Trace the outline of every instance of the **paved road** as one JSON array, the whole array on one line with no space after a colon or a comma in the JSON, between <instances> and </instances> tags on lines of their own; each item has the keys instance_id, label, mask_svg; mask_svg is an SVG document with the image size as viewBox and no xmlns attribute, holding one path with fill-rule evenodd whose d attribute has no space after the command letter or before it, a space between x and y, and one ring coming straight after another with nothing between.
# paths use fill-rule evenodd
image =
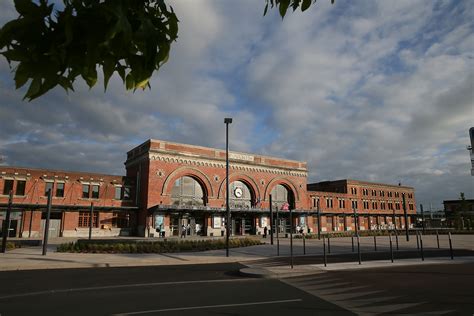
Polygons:
<instances>
[{"instance_id":1,"label":"paved road","mask_svg":"<svg viewBox=\"0 0 474 316\"><path fill-rule=\"evenodd\" d=\"M454 264L411 266L356 270L334 271L315 275L287 278L285 282L360 315L400 314L421 315L474 315L474 295L472 289L474 282L474 263Z\"/></svg>"},{"instance_id":2,"label":"paved road","mask_svg":"<svg viewBox=\"0 0 474 316\"><path fill-rule=\"evenodd\" d=\"M211 314L240 315L288 315L292 314L311 315L354 315L351 312L278 280L242 278L238 274L238 270L244 266L234 263L229 264L185 265L174 266L113 268L68 269L24 271L10 271L0 272L0 312L1 316L20 315L156 315L160 314L175 315L207 315Z\"/></svg>"}]
</instances>

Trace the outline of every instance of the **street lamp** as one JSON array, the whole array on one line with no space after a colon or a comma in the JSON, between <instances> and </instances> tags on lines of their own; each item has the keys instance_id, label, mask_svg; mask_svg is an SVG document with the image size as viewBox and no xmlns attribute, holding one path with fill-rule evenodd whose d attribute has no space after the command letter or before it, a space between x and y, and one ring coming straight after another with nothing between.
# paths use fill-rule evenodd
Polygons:
<instances>
[{"instance_id":1,"label":"street lamp","mask_svg":"<svg viewBox=\"0 0 474 316\"><path fill-rule=\"evenodd\" d=\"M232 118L226 118L225 117L224 122L226 125L226 212L227 216L226 225L226 257L229 257L229 248L230 226L230 221L231 219L229 203L229 158L228 153L229 149L228 142L228 130L229 124L233 123L232 122Z\"/></svg>"}]
</instances>

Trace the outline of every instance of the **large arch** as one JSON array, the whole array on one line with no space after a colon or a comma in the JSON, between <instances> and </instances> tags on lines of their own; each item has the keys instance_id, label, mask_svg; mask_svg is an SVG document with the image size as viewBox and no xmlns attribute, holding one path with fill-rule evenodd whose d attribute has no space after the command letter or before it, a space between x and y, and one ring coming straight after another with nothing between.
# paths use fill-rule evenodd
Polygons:
<instances>
[{"instance_id":1,"label":"large arch","mask_svg":"<svg viewBox=\"0 0 474 316\"><path fill-rule=\"evenodd\" d=\"M270 193L276 185L280 184L285 186L290 190L291 190L295 198L295 202L299 202L300 200L300 195L295 184L291 181L288 179L284 177L278 177L273 179L267 184L267 185L265 189L264 198L266 200L268 200L268 197Z\"/></svg>"},{"instance_id":2,"label":"large arch","mask_svg":"<svg viewBox=\"0 0 474 316\"><path fill-rule=\"evenodd\" d=\"M254 200L262 199L257 183L253 178L244 173L238 172L240 173L234 173L229 176L229 184L233 182L234 181L241 181L245 183L253 192L252 192L255 196ZM226 194L225 189L226 183L226 179L224 178L221 182L219 188L219 193L218 198L225 199Z\"/></svg>"},{"instance_id":3,"label":"large arch","mask_svg":"<svg viewBox=\"0 0 474 316\"><path fill-rule=\"evenodd\" d=\"M191 177L200 183L203 188L205 192L206 200L210 198L214 198L214 193L210 179L204 173L197 169L188 167L184 166L186 167L181 167L175 170L169 174L165 181L163 185L161 194L164 196L171 196L171 186L173 186L176 180L184 176L187 176Z\"/></svg>"}]
</instances>

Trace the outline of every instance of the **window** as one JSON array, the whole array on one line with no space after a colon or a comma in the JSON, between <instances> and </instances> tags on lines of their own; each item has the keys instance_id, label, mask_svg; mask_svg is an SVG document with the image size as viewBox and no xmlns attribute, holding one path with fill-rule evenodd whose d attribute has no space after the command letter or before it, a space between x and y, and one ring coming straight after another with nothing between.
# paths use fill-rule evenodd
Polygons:
<instances>
[{"instance_id":1,"label":"window","mask_svg":"<svg viewBox=\"0 0 474 316\"><path fill-rule=\"evenodd\" d=\"M16 191L15 195L22 196L24 196L25 195L26 181L22 180L19 180L18 182L17 180Z\"/></svg>"},{"instance_id":2,"label":"window","mask_svg":"<svg viewBox=\"0 0 474 316\"><path fill-rule=\"evenodd\" d=\"M369 207L369 202L367 201L363 201L363 205L364 209L368 209Z\"/></svg>"},{"instance_id":3,"label":"window","mask_svg":"<svg viewBox=\"0 0 474 316\"><path fill-rule=\"evenodd\" d=\"M99 197L99 185L92 185L92 198L94 199L98 199Z\"/></svg>"},{"instance_id":4,"label":"window","mask_svg":"<svg viewBox=\"0 0 474 316\"><path fill-rule=\"evenodd\" d=\"M90 212L88 211L81 211L80 210L79 215L78 227L90 227ZM92 226L95 227L99 227L97 226L98 222L98 212L94 212L93 215L93 219Z\"/></svg>"},{"instance_id":5,"label":"window","mask_svg":"<svg viewBox=\"0 0 474 316\"><path fill-rule=\"evenodd\" d=\"M126 200L130 200L131 198L131 187L126 187L128 186L124 187L123 194L123 199Z\"/></svg>"},{"instance_id":6,"label":"window","mask_svg":"<svg viewBox=\"0 0 474 316\"><path fill-rule=\"evenodd\" d=\"M372 190L372 196L376 196L377 194L376 190Z\"/></svg>"},{"instance_id":7,"label":"window","mask_svg":"<svg viewBox=\"0 0 474 316\"><path fill-rule=\"evenodd\" d=\"M390 201L390 203L388 203L388 208L389 210L393 210L393 205Z\"/></svg>"},{"instance_id":8,"label":"window","mask_svg":"<svg viewBox=\"0 0 474 316\"><path fill-rule=\"evenodd\" d=\"M115 194L114 198L117 200L121 200L122 198L122 187L116 186L115 189Z\"/></svg>"},{"instance_id":9,"label":"window","mask_svg":"<svg viewBox=\"0 0 474 316\"><path fill-rule=\"evenodd\" d=\"M339 201L339 208L344 209L345 207L345 200L341 199Z\"/></svg>"},{"instance_id":10,"label":"window","mask_svg":"<svg viewBox=\"0 0 474 316\"><path fill-rule=\"evenodd\" d=\"M410 210L414 210L414 205L413 204L409 204L409 208Z\"/></svg>"},{"instance_id":11,"label":"window","mask_svg":"<svg viewBox=\"0 0 474 316\"><path fill-rule=\"evenodd\" d=\"M356 193L357 195L357 189L355 188L351 188L351 193L355 195Z\"/></svg>"},{"instance_id":12,"label":"window","mask_svg":"<svg viewBox=\"0 0 474 316\"><path fill-rule=\"evenodd\" d=\"M377 202L373 201L372 202L372 209L375 209L373 210L377 209Z\"/></svg>"},{"instance_id":13,"label":"window","mask_svg":"<svg viewBox=\"0 0 474 316\"><path fill-rule=\"evenodd\" d=\"M357 209L358 208L358 204L357 201L352 201L351 205L352 203L352 207L353 209Z\"/></svg>"},{"instance_id":14,"label":"window","mask_svg":"<svg viewBox=\"0 0 474 316\"><path fill-rule=\"evenodd\" d=\"M328 208L332 208L332 199L326 198L326 207Z\"/></svg>"},{"instance_id":15,"label":"window","mask_svg":"<svg viewBox=\"0 0 474 316\"><path fill-rule=\"evenodd\" d=\"M13 188L14 180L5 180L4 183L3 195L8 195L11 193L9 192L13 190Z\"/></svg>"},{"instance_id":16,"label":"window","mask_svg":"<svg viewBox=\"0 0 474 316\"><path fill-rule=\"evenodd\" d=\"M52 193L53 190L53 187L54 183L52 182L46 182L45 185L45 189L44 196L48 196L48 193L50 189Z\"/></svg>"},{"instance_id":17,"label":"window","mask_svg":"<svg viewBox=\"0 0 474 316\"><path fill-rule=\"evenodd\" d=\"M193 178L188 176L184 176L176 180L172 188L171 193L171 203L174 205L197 206L205 206L205 196L204 191L199 182ZM125 193L124 196L125 199Z\"/></svg>"},{"instance_id":18,"label":"window","mask_svg":"<svg viewBox=\"0 0 474 316\"><path fill-rule=\"evenodd\" d=\"M82 198L89 198L90 192L90 188L88 184L83 184L82 189Z\"/></svg>"},{"instance_id":19,"label":"window","mask_svg":"<svg viewBox=\"0 0 474 316\"><path fill-rule=\"evenodd\" d=\"M379 191L381 197L384 197L385 196L385 192L381 190L380 189L380 193Z\"/></svg>"},{"instance_id":20,"label":"window","mask_svg":"<svg viewBox=\"0 0 474 316\"><path fill-rule=\"evenodd\" d=\"M129 213L123 212L113 212L112 223L112 227L119 228L128 228L129 226L130 221L130 217Z\"/></svg>"},{"instance_id":21,"label":"window","mask_svg":"<svg viewBox=\"0 0 474 316\"><path fill-rule=\"evenodd\" d=\"M63 183L56 183L56 197L64 197L64 190L65 184Z\"/></svg>"},{"instance_id":22,"label":"window","mask_svg":"<svg viewBox=\"0 0 474 316\"><path fill-rule=\"evenodd\" d=\"M385 210L385 202L381 202L380 204L380 208L383 210Z\"/></svg>"}]
</instances>

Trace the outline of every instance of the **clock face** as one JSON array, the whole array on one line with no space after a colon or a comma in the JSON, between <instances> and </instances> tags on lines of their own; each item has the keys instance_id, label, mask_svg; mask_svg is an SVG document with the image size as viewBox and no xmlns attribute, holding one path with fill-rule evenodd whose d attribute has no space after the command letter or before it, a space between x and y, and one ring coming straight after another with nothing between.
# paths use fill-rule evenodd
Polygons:
<instances>
[{"instance_id":1,"label":"clock face","mask_svg":"<svg viewBox=\"0 0 474 316\"><path fill-rule=\"evenodd\" d=\"M234 195L238 198L242 197L243 193L242 189L240 187L236 187L238 188L235 188L234 193Z\"/></svg>"}]
</instances>

